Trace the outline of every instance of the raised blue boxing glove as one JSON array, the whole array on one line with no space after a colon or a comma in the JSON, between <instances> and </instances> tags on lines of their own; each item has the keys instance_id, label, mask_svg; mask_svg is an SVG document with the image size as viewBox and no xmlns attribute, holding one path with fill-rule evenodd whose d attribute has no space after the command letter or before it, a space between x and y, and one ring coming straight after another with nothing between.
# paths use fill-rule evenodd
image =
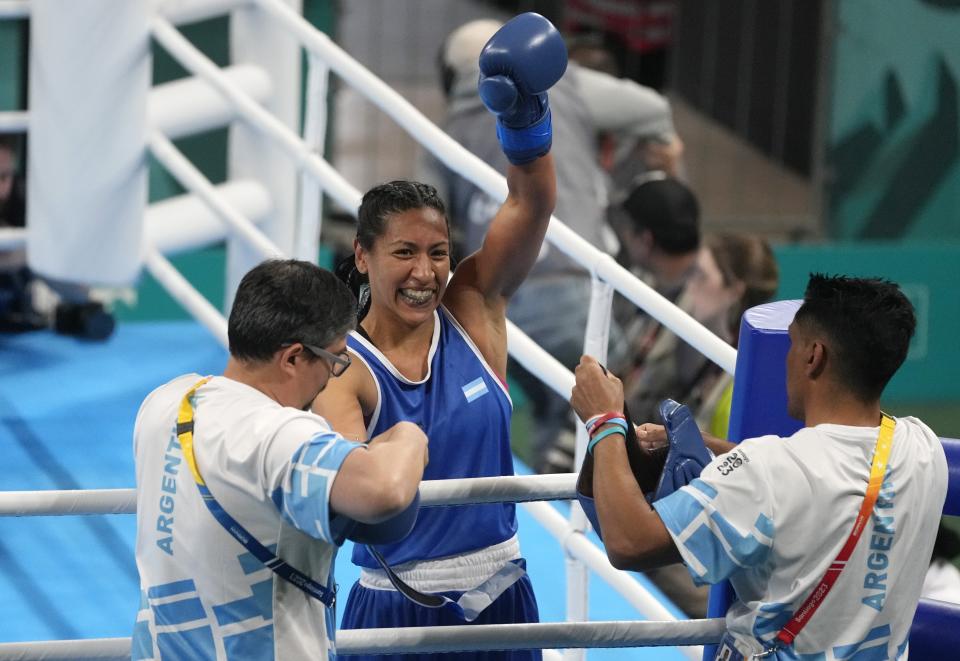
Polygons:
<instances>
[{"instance_id":1,"label":"raised blue boxing glove","mask_svg":"<svg viewBox=\"0 0 960 661\"><path fill-rule=\"evenodd\" d=\"M567 51L562 38L552 23L539 14L529 12L517 16L506 23L493 35L484 47L479 58L480 75L478 86L480 98L486 106L497 118L497 135L503 150L510 162L516 165L528 163L549 152L552 142L552 129L550 113L546 91L562 77L567 65Z\"/></svg>"},{"instance_id":2,"label":"raised blue boxing glove","mask_svg":"<svg viewBox=\"0 0 960 661\"><path fill-rule=\"evenodd\" d=\"M669 442L668 450L657 486L649 500L653 502L668 495L697 478L712 458L704 443L701 433L689 408L671 399L665 399L660 404L659 408L664 424Z\"/></svg>"}]
</instances>

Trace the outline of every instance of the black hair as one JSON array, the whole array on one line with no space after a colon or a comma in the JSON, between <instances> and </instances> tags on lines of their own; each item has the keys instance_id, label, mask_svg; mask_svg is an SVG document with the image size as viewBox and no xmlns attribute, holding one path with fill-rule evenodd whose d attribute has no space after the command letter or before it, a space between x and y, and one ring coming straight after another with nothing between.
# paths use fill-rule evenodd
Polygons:
<instances>
[{"instance_id":1,"label":"black hair","mask_svg":"<svg viewBox=\"0 0 960 661\"><path fill-rule=\"evenodd\" d=\"M858 278L811 273L802 305L794 317L801 329L813 327L826 335L837 379L863 402L877 401L886 385L905 360L916 325L913 306L895 283L879 278Z\"/></svg>"},{"instance_id":2,"label":"black hair","mask_svg":"<svg viewBox=\"0 0 960 661\"><path fill-rule=\"evenodd\" d=\"M346 334L356 326L356 300L348 287L333 274L309 262L290 260L266 260L245 274L238 287L228 322L229 349L232 356L240 360L259 361L269 360L285 343L300 342L324 348Z\"/></svg>"},{"instance_id":3,"label":"black hair","mask_svg":"<svg viewBox=\"0 0 960 661\"><path fill-rule=\"evenodd\" d=\"M376 239L384 234L388 217L392 215L415 209L428 208L436 210L444 217L449 235L449 222L444 204L434 186L414 181L396 180L375 186L364 194L358 212L357 240L365 250L371 250Z\"/></svg>"},{"instance_id":4,"label":"black hair","mask_svg":"<svg viewBox=\"0 0 960 661\"><path fill-rule=\"evenodd\" d=\"M406 180L396 180L386 183L377 185L364 194L358 212L357 230L356 239L365 250L371 250L377 238L384 234L389 216L420 208L430 208L439 212L444 218L448 234L451 232L445 206L436 189L432 185ZM361 273L356 269L354 256L351 254L343 259L336 265L335 272L338 278L347 285L359 301L357 316L358 320L362 320L370 308L369 280L366 275Z\"/></svg>"},{"instance_id":5,"label":"black hair","mask_svg":"<svg viewBox=\"0 0 960 661\"><path fill-rule=\"evenodd\" d=\"M656 247L666 253L673 255L688 254L698 249L701 237L699 222L700 213L698 201L692 191L677 179L662 175L658 177L641 176L639 183L634 186L622 205L627 221L635 232L649 231Z\"/></svg>"}]
</instances>

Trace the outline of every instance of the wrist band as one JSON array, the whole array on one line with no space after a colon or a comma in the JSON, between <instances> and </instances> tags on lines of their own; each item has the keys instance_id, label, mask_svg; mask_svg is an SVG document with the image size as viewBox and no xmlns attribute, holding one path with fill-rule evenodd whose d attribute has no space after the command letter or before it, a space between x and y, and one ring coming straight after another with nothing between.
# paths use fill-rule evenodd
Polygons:
<instances>
[{"instance_id":1,"label":"wrist band","mask_svg":"<svg viewBox=\"0 0 960 661\"><path fill-rule=\"evenodd\" d=\"M608 421L614 419L624 419L624 415L622 412L612 411L590 418L585 424L585 425L589 434L590 433L604 424Z\"/></svg>"},{"instance_id":2,"label":"wrist band","mask_svg":"<svg viewBox=\"0 0 960 661\"><path fill-rule=\"evenodd\" d=\"M627 432L627 421L623 418L612 418L595 425L588 430L588 436L592 437L595 434L603 427L607 425L614 425L622 429L625 436Z\"/></svg>"},{"instance_id":3,"label":"wrist band","mask_svg":"<svg viewBox=\"0 0 960 661\"><path fill-rule=\"evenodd\" d=\"M587 448L587 452L592 455L594 447L602 440L614 434L618 434L626 438L625 430L623 430L618 427L611 427L596 434L589 442Z\"/></svg>"}]
</instances>

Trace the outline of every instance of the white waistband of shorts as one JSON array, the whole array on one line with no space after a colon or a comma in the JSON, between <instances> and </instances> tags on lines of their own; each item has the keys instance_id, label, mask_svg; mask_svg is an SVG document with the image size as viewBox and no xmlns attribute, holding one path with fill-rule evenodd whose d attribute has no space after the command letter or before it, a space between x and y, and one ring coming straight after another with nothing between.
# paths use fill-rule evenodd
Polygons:
<instances>
[{"instance_id":1,"label":"white waistband of shorts","mask_svg":"<svg viewBox=\"0 0 960 661\"><path fill-rule=\"evenodd\" d=\"M392 567L393 571L406 583L420 592L433 593L449 591L464 591L471 590L482 584L508 562L520 558L519 538L515 535L509 539L501 543L471 552L429 560L407 562ZM364 587L373 589L390 590L394 589L383 569L361 568L359 583Z\"/></svg>"}]
</instances>

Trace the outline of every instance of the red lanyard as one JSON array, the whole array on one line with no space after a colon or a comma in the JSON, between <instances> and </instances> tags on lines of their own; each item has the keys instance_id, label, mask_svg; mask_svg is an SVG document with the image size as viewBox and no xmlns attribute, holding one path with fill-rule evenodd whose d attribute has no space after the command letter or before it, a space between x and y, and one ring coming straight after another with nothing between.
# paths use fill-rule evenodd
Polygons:
<instances>
[{"instance_id":1,"label":"red lanyard","mask_svg":"<svg viewBox=\"0 0 960 661\"><path fill-rule=\"evenodd\" d=\"M883 413L880 430L874 454L869 481L865 496L851 532L846 542L816 587L790 620L777 635L776 640L784 646L791 644L822 603L838 578L855 548L870 517L882 484L892 446L895 420Z\"/></svg>"}]
</instances>

